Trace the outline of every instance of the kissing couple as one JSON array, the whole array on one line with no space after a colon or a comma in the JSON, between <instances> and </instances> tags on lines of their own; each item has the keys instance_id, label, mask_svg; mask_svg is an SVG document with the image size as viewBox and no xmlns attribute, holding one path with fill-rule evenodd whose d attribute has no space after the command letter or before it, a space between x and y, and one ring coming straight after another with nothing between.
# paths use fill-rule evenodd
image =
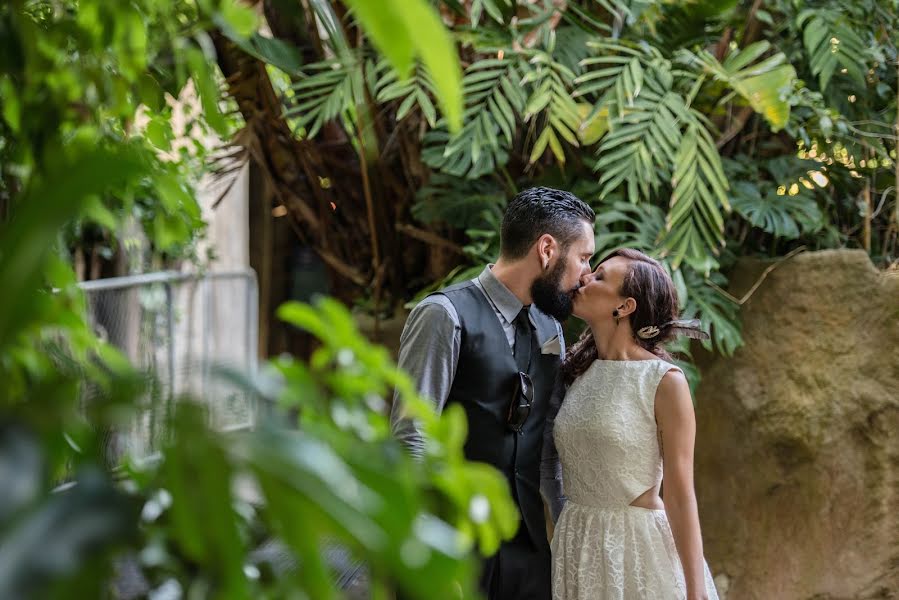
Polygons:
<instances>
[{"instance_id":1,"label":"kissing couple","mask_svg":"<svg viewBox=\"0 0 899 600\"><path fill-rule=\"evenodd\" d=\"M505 475L522 519L516 535L482 563L480 588L489 600L717 599L717 595L703 553L693 476L695 421L691 394L686 378L661 346L678 334L702 337L697 321L679 321L678 297L670 276L658 262L635 250L619 249L606 256L594 270L589 263L595 251L594 210L571 193L538 186L521 192L508 205L502 221L500 256L474 279L448 287L426 297L410 314L401 337L399 365L411 375L420 394L432 401L438 413L449 403L460 403L468 418L465 457L492 465ZM394 402L391 417L394 434L415 456L423 452L423 438L414 421L404 417L402 404ZM573 315L587 323L585 333L567 351L560 322ZM548 539L544 500L554 523L552 539Z\"/></svg>"}]
</instances>

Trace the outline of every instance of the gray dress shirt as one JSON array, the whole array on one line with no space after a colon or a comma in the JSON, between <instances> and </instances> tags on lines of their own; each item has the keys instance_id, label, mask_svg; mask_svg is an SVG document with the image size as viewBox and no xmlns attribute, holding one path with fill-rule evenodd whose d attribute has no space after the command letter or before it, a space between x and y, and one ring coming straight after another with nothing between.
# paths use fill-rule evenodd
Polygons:
<instances>
[{"instance_id":1,"label":"gray dress shirt","mask_svg":"<svg viewBox=\"0 0 899 600\"><path fill-rule=\"evenodd\" d=\"M445 295L436 294L427 297L413 309L408 318L401 336L398 364L411 376L419 394L432 401L438 413L442 412L454 381L461 345L461 327L456 308ZM491 304L513 351L515 333L514 320L524 305L491 271L493 265L488 265L473 282L485 295ZM394 436L408 447L413 456L420 457L424 451L424 443L420 429L414 421L404 417L401 404L395 396L391 411L391 422ZM561 497L561 472L554 444L547 448L545 440L541 466L541 489L553 509ZM561 355L564 356L564 340L560 324L556 322L561 348ZM553 418L559 407L551 403L550 412ZM550 429L543 437L552 441L552 433ZM553 482L559 482L557 491Z\"/></svg>"}]
</instances>

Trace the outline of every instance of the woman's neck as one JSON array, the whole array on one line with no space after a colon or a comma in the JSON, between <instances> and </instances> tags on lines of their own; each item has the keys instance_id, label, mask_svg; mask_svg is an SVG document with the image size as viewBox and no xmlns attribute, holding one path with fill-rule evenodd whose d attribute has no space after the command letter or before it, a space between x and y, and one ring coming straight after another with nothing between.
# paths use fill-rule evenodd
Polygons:
<instances>
[{"instance_id":1,"label":"woman's neck","mask_svg":"<svg viewBox=\"0 0 899 600\"><path fill-rule=\"evenodd\" d=\"M594 339L598 353L598 358L602 360L624 361L631 360L644 360L653 356L650 352L638 344L634 339L629 326L625 322L617 325L613 323L609 325L605 324L599 325L591 325Z\"/></svg>"}]
</instances>

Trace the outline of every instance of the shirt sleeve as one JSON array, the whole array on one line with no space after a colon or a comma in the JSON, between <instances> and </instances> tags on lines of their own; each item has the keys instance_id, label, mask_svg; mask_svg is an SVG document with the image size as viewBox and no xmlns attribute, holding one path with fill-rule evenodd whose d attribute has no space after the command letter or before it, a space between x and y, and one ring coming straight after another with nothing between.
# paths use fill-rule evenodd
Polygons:
<instances>
[{"instance_id":1,"label":"shirt sleeve","mask_svg":"<svg viewBox=\"0 0 899 600\"><path fill-rule=\"evenodd\" d=\"M442 412L450 392L458 363L461 341L461 328L455 308L446 297L438 294L425 299L410 313L401 335L398 366L409 374L419 394L432 402L436 411ZM424 454L424 442L419 425L405 415L401 400L395 395L391 410L391 428L394 436L407 447L413 456L420 457Z\"/></svg>"},{"instance_id":2,"label":"shirt sleeve","mask_svg":"<svg viewBox=\"0 0 899 600\"><path fill-rule=\"evenodd\" d=\"M550 509L551 518L555 524L567 499L564 494L563 482L561 465L553 434L554 423L566 391L561 379L557 376L552 393L545 422L543 446L540 467L540 490Z\"/></svg>"}]
</instances>

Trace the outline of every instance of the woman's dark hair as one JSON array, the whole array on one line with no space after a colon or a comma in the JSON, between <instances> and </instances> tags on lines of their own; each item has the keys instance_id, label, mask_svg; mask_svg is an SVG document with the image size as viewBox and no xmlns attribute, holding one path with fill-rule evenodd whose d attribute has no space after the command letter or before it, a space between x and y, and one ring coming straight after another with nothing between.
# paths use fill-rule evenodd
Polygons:
<instances>
[{"instance_id":1,"label":"woman's dark hair","mask_svg":"<svg viewBox=\"0 0 899 600\"><path fill-rule=\"evenodd\" d=\"M533 187L522 191L511 200L505 210L501 226L501 256L510 259L518 259L524 257L537 239L547 233L558 239L563 255L576 237L582 234L584 221L592 227L595 219L594 211L585 203L570 192L546 187Z\"/></svg>"},{"instance_id":2,"label":"woman's dark hair","mask_svg":"<svg viewBox=\"0 0 899 600\"><path fill-rule=\"evenodd\" d=\"M625 248L614 251L602 260L600 264L614 257L621 257L631 261L622 283L620 292L621 296L634 298L636 305L635 311L629 315L630 323L636 343L663 359L670 360L670 356L661 346L673 337L670 325L665 324L677 319L679 315L679 304L676 289L671 278L659 262L636 250ZM588 327L577 342L571 346L560 369L560 376L567 387L588 368L599 357L592 330ZM637 333L642 327L657 326L660 331L657 336L647 339L640 338Z\"/></svg>"}]
</instances>

